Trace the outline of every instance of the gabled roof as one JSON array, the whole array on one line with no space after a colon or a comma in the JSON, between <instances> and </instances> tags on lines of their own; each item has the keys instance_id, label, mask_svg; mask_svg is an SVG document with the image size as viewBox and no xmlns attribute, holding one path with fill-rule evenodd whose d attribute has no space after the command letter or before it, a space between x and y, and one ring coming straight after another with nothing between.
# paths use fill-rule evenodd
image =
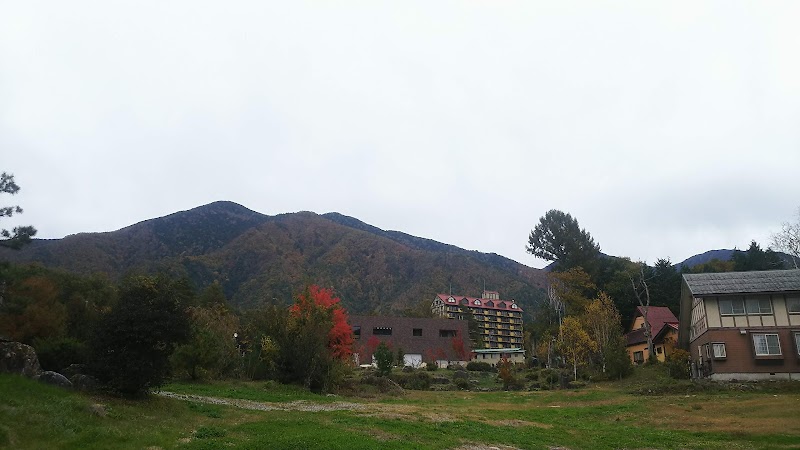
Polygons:
<instances>
[{"instance_id":1,"label":"gabled roof","mask_svg":"<svg viewBox=\"0 0 800 450\"><path fill-rule=\"evenodd\" d=\"M630 332L625 335L626 341L626 346L629 346L644 343L647 341L644 328L640 328ZM668 323L661 327L661 329L657 332L653 328L653 343L658 344L663 343L664 338L669 330L673 330L677 332L678 328L678 324Z\"/></svg>"},{"instance_id":2,"label":"gabled roof","mask_svg":"<svg viewBox=\"0 0 800 450\"><path fill-rule=\"evenodd\" d=\"M679 321L668 307L649 306L647 318L650 325L654 342L656 342L658 337L669 328L677 329ZM646 341L645 332L645 328L641 328L633 330L626 334L626 340L628 346L644 342ZM644 317L644 307L638 305L634 318L640 317Z\"/></svg>"},{"instance_id":3,"label":"gabled roof","mask_svg":"<svg viewBox=\"0 0 800 450\"><path fill-rule=\"evenodd\" d=\"M749 293L764 293L800 291L800 268L791 270L779 270L693 274L684 274L683 277L693 296L742 294Z\"/></svg>"},{"instance_id":4,"label":"gabled roof","mask_svg":"<svg viewBox=\"0 0 800 450\"><path fill-rule=\"evenodd\" d=\"M514 311L522 312L522 308L512 300L505 300L481 298L469 297L457 295L441 294L437 294L436 297L446 304L455 305L461 305L462 300L466 300L469 307L478 308L497 310ZM456 302L448 302L448 298L453 298ZM497 306L504 303L505 307Z\"/></svg>"}]
</instances>

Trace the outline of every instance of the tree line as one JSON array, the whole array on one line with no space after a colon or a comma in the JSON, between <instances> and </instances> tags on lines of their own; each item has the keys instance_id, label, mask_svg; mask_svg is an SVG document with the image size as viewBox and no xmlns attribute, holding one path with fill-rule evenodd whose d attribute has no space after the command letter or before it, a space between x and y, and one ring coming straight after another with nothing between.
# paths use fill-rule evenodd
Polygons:
<instances>
[{"instance_id":1,"label":"tree line","mask_svg":"<svg viewBox=\"0 0 800 450\"><path fill-rule=\"evenodd\" d=\"M615 257L602 254L599 246L589 232L581 228L576 218L560 210L550 210L541 218L528 237L527 251L535 256L550 261L549 286L547 298L536 306L534 313L535 320L527 324L526 334L530 348L545 365L559 364L571 366L574 378L578 376L578 369L611 377L624 375L629 369L629 360L623 339L625 323L632 318L637 306L644 311L649 353L653 355L652 335L647 318L649 306L666 306L677 315L679 311L682 273L765 270L783 269L790 267L781 255L771 248L764 249L754 240L746 251L734 251L729 260L714 260L691 267L673 265L668 258L658 259L652 266L640 261L636 262L624 257ZM789 254L793 267L797 267L800 224L800 210L798 210L797 223L784 223L781 232L772 236L772 246Z\"/></svg>"},{"instance_id":2,"label":"tree line","mask_svg":"<svg viewBox=\"0 0 800 450\"><path fill-rule=\"evenodd\" d=\"M186 278L172 278L166 275L131 275L116 283L101 275L82 276L32 265L24 266L0 262L0 336L30 345L36 350L43 369L59 372L74 364L80 365L86 373L95 377L108 391L126 395L137 395L158 387L169 377L204 379L235 377L250 379L270 379L299 384L316 391L330 391L346 373L351 357L352 331L347 322L347 313L331 290L311 285L295 295L291 308L275 300L245 311L237 311L229 305L219 283L214 283L197 292Z\"/></svg>"}]
</instances>

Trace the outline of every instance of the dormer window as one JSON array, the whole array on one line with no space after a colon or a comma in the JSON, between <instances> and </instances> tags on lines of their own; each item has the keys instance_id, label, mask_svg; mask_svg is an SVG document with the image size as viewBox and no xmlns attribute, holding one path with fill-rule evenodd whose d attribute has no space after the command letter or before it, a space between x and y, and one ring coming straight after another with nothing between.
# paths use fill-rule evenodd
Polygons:
<instances>
[{"instance_id":1,"label":"dormer window","mask_svg":"<svg viewBox=\"0 0 800 450\"><path fill-rule=\"evenodd\" d=\"M454 303L457 301L452 297L450 297L447 299L448 303Z\"/></svg>"},{"instance_id":2,"label":"dormer window","mask_svg":"<svg viewBox=\"0 0 800 450\"><path fill-rule=\"evenodd\" d=\"M481 305L481 301L476 299L474 302L474 303L476 306L480 306Z\"/></svg>"},{"instance_id":3,"label":"dormer window","mask_svg":"<svg viewBox=\"0 0 800 450\"><path fill-rule=\"evenodd\" d=\"M512 304L511 307L512 309L516 309L517 307L517 305L516 304Z\"/></svg>"},{"instance_id":4,"label":"dormer window","mask_svg":"<svg viewBox=\"0 0 800 450\"><path fill-rule=\"evenodd\" d=\"M484 304L489 307L494 307L494 303L492 301L488 301Z\"/></svg>"}]
</instances>

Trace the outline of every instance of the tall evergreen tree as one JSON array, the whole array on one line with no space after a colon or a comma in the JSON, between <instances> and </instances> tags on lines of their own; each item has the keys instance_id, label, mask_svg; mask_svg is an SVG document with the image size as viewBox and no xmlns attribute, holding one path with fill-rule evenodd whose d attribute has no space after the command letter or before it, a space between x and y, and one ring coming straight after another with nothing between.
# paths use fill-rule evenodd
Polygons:
<instances>
[{"instance_id":1,"label":"tall evergreen tree","mask_svg":"<svg viewBox=\"0 0 800 450\"><path fill-rule=\"evenodd\" d=\"M600 247L586 230L580 228L578 221L569 214L555 209L547 212L539 221L535 228L530 233L526 250L535 256L546 260L556 262L556 271L563 271L573 268L581 267L591 274L595 270L597 261L600 255Z\"/></svg>"}]
</instances>

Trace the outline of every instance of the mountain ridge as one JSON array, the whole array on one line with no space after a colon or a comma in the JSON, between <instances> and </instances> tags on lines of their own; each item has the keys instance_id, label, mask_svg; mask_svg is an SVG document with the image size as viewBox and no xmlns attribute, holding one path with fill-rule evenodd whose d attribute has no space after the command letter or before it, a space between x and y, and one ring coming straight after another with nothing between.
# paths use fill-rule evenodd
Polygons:
<instances>
[{"instance_id":1,"label":"mountain ridge","mask_svg":"<svg viewBox=\"0 0 800 450\"><path fill-rule=\"evenodd\" d=\"M286 301L305 284L314 283L334 288L348 308L358 312L423 314L433 295L451 287L466 295L479 295L484 281L507 298L514 298L524 307L543 297L544 273L496 254L487 254L396 231L386 231L340 213L319 214L307 211L270 216L259 213L233 202L220 201L160 217L144 220L115 231L98 233L80 233L53 240L36 240L18 253L0 252L0 258L19 263L34 262L79 273L103 272L115 279L133 271L149 273L163 271L190 278L199 289L218 280L233 304L246 308L274 298Z\"/></svg>"}]
</instances>

